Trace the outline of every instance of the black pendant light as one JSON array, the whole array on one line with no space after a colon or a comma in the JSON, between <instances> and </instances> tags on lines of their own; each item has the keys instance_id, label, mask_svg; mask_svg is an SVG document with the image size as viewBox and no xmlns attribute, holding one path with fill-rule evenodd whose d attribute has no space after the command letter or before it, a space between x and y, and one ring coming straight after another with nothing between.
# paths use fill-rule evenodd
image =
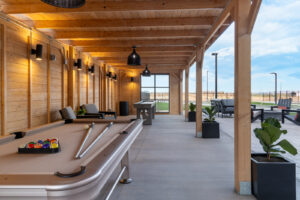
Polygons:
<instances>
[{"instance_id":1,"label":"black pendant light","mask_svg":"<svg viewBox=\"0 0 300 200\"><path fill-rule=\"evenodd\" d=\"M130 65L141 65L141 60L139 55L137 54L135 48L136 50L136 46L131 47L133 48L133 52L128 56L128 60L127 64Z\"/></svg>"},{"instance_id":2,"label":"black pendant light","mask_svg":"<svg viewBox=\"0 0 300 200\"><path fill-rule=\"evenodd\" d=\"M148 68L148 65L146 65L146 67L144 71L142 72L142 76L147 76L147 77L151 76L151 73Z\"/></svg>"},{"instance_id":3,"label":"black pendant light","mask_svg":"<svg viewBox=\"0 0 300 200\"><path fill-rule=\"evenodd\" d=\"M56 7L65 8L78 8L84 5L85 4L85 0L40 0L43 2Z\"/></svg>"}]
</instances>

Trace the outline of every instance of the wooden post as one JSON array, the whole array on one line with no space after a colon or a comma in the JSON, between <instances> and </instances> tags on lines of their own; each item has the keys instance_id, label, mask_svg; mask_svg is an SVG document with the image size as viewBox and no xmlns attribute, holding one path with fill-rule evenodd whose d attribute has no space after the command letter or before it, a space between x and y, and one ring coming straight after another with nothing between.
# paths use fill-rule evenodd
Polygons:
<instances>
[{"instance_id":1,"label":"wooden post","mask_svg":"<svg viewBox=\"0 0 300 200\"><path fill-rule=\"evenodd\" d=\"M72 46L70 46L69 49L69 59L68 66L69 64L68 71L68 105L72 107L73 110L74 108L74 83L73 66L74 63L73 58L73 50L74 50Z\"/></svg>"},{"instance_id":2,"label":"wooden post","mask_svg":"<svg viewBox=\"0 0 300 200\"><path fill-rule=\"evenodd\" d=\"M88 105L89 101L89 78L88 65L86 68L86 102Z\"/></svg>"},{"instance_id":3,"label":"wooden post","mask_svg":"<svg viewBox=\"0 0 300 200\"><path fill-rule=\"evenodd\" d=\"M51 112L50 114L51 108L50 109L51 104L51 79L50 62L50 44L47 44L47 122L50 123L51 119Z\"/></svg>"},{"instance_id":4,"label":"wooden post","mask_svg":"<svg viewBox=\"0 0 300 200\"><path fill-rule=\"evenodd\" d=\"M185 121L188 121L189 104L189 72L190 66L188 66L185 70Z\"/></svg>"},{"instance_id":5,"label":"wooden post","mask_svg":"<svg viewBox=\"0 0 300 200\"><path fill-rule=\"evenodd\" d=\"M235 176L235 188L238 193L246 195L251 193L251 139L251 86L251 34L248 32L249 28L249 19L248 17L252 0L239 0L235 2L235 12L234 16L235 20L235 92L234 97L235 101L234 114L234 152L235 164L234 162L235 170L234 169Z\"/></svg>"},{"instance_id":6,"label":"wooden post","mask_svg":"<svg viewBox=\"0 0 300 200\"><path fill-rule=\"evenodd\" d=\"M202 70L204 55L205 50L204 47L203 47L196 49L196 137L202 137Z\"/></svg>"},{"instance_id":7,"label":"wooden post","mask_svg":"<svg viewBox=\"0 0 300 200\"><path fill-rule=\"evenodd\" d=\"M106 74L107 72L107 64L105 64L103 68L103 82L104 84L102 85L103 89L103 110L106 111L107 109L107 93L108 89L107 78Z\"/></svg>"},{"instance_id":8,"label":"wooden post","mask_svg":"<svg viewBox=\"0 0 300 200\"><path fill-rule=\"evenodd\" d=\"M1 24L1 65L1 133L0 135L5 135L6 127L6 118L7 110L6 105L7 99L7 95L6 76L6 28L4 24Z\"/></svg>"},{"instance_id":9,"label":"wooden post","mask_svg":"<svg viewBox=\"0 0 300 200\"><path fill-rule=\"evenodd\" d=\"M182 115L183 109L183 70L179 70L179 114Z\"/></svg>"},{"instance_id":10,"label":"wooden post","mask_svg":"<svg viewBox=\"0 0 300 200\"><path fill-rule=\"evenodd\" d=\"M83 69L79 70L75 70L77 71L77 110L81 109L80 108L80 99L81 95L80 90L80 84L81 86L80 81L80 73Z\"/></svg>"},{"instance_id":11,"label":"wooden post","mask_svg":"<svg viewBox=\"0 0 300 200\"><path fill-rule=\"evenodd\" d=\"M61 71L62 69L61 74L61 85L62 83L61 98L62 98L61 105L62 105L61 108L64 108L65 106L65 77L64 79L65 75L65 63L64 65L65 61L63 60L64 58L62 55L62 58Z\"/></svg>"},{"instance_id":12,"label":"wooden post","mask_svg":"<svg viewBox=\"0 0 300 200\"><path fill-rule=\"evenodd\" d=\"M102 110L102 102L103 104L102 99L102 68L100 64L99 69L99 92L98 90L99 94L99 98L98 96L99 100L99 110Z\"/></svg>"},{"instance_id":13,"label":"wooden post","mask_svg":"<svg viewBox=\"0 0 300 200\"><path fill-rule=\"evenodd\" d=\"M96 73L96 69L95 69L93 77L93 104L97 103L96 102L95 96L96 90L95 92L96 88L96 84L95 81L96 83L95 79Z\"/></svg>"},{"instance_id":14,"label":"wooden post","mask_svg":"<svg viewBox=\"0 0 300 200\"><path fill-rule=\"evenodd\" d=\"M30 36L28 36L28 47L27 51L28 61L28 128L31 128L32 116L32 64L31 57L32 39L32 33L30 30Z\"/></svg>"}]
</instances>

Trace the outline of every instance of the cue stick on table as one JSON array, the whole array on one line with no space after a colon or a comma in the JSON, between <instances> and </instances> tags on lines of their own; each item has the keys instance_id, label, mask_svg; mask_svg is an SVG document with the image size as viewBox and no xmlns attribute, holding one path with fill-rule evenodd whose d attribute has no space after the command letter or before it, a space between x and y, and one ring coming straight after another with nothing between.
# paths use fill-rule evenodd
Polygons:
<instances>
[{"instance_id":1,"label":"cue stick on table","mask_svg":"<svg viewBox=\"0 0 300 200\"><path fill-rule=\"evenodd\" d=\"M85 151L80 154L79 157L80 158L81 158L95 145L103 136L112 126L113 124L113 122L110 122L107 126L99 135L85 150Z\"/></svg>"},{"instance_id":2,"label":"cue stick on table","mask_svg":"<svg viewBox=\"0 0 300 200\"><path fill-rule=\"evenodd\" d=\"M79 159L80 158L79 155L81 152L87 140L91 134L93 130L95 123L93 122L89 127L89 128L87 132L83 141L82 142L80 147L75 156L75 159Z\"/></svg>"}]
</instances>

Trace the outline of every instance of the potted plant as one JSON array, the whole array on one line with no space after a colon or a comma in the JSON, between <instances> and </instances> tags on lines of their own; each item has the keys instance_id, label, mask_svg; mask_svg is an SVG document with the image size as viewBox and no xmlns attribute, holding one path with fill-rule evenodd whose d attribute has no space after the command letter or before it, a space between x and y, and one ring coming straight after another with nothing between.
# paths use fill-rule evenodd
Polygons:
<instances>
[{"instance_id":1,"label":"potted plant","mask_svg":"<svg viewBox=\"0 0 300 200\"><path fill-rule=\"evenodd\" d=\"M287 152L293 155L297 155L297 150L291 143L284 139L278 142L279 139L282 134L287 134L287 130L281 130L281 126L278 120L273 118L269 118L262 123L260 128L256 128L254 131L255 135L259 140L265 153L256 153L251 155L251 165L252 187L252 192L258 200L284 200L282 199L296 200L296 178L295 163L292 162L280 156L280 154L283 154Z\"/></svg>"},{"instance_id":2,"label":"potted plant","mask_svg":"<svg viewBox=\"0 0 300 200\"><path fill-rule=\"evenodd\" d=\"M196 114L195 109L196 111L196 105L195 104L191 102L189 105L189 110L190 110L188 114L188 121L191 122L195 122L196 120Z\"/></svg>"},{"instance_id":3,"label":"potted plant","mask_svg":"<svg viewBox=\"0 0 300 200\"><path fill-rule=\"evenodd\" d=\"M77 113L77 115L81 116L85 115L87 111L86 110L85 108L81 107L80 108Z\"/></svg>"},{"instance_id":4,"label":"potted plant","mask_svg":"<svg viewBox=\"0 0 300 200\"><path fill-rule=\"evenodd\" d=\"M217 112L215 109L215 107L205 107L203 112L207 114L207 119L206 117L202 123L202 137L205 138L218 138L220 137L219 124L219 123L215 121L215 116Z\"/></svg>"}]
</instances>

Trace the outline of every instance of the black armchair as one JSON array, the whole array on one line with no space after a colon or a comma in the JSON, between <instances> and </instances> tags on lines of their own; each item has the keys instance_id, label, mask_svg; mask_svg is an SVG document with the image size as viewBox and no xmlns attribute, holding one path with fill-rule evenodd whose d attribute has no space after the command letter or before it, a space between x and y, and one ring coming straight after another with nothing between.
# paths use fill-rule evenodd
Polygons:
<instances>
[{"instance_id":1,"label":"black armchair","mask_svg":"<svg viewBox=\"0 0 300 200\"><path fill-rule=\"evenodd\" d=\"M286 119L298 125L300 125L300 110L292 110L284 109L286 110L282 110L282 121L283 125L285 123L285 119ZM290 115L290 113L298 113L295 115Z\"/></svg>"},{"instance_id":2,"label":"black armchair","mask_svg":"<svg viewBox=\"0 0 300 200\"><path fill-rule=\"evenodd\" d=\"M117 117L117 113L112 111L99 111L96 105L94 104L85 104L81 106L86 110L86 115L102 115L104 119L106 115L112 115L115 120Z\"/></svg>"},{"instance_id":3,"label":"black armchair","mask_svg":"<svg viewBox=\"0 0 300 200\"><path fill-rule=\"evenodd\" d=\"M252 123L258 119L262 120L260 121L263 122L264 118L264 109L256 109L256 105L253 109L253 106L250 107L252 107L251 110L251 123Z\"/></svg>"},{"instance_id":4,"label":"black armchair","mask_svg":"<svg viewBox=\"0 0 300 200\"><path fill-rule=\"evenodd\" d=\"M290 99L279 99L278 104L275 106L271 106L271 110L274 110L274 108L278 108L283 107L288 110L289 109L291 108L292 98L288 98Z\"/></svg>"}]
</instances>

